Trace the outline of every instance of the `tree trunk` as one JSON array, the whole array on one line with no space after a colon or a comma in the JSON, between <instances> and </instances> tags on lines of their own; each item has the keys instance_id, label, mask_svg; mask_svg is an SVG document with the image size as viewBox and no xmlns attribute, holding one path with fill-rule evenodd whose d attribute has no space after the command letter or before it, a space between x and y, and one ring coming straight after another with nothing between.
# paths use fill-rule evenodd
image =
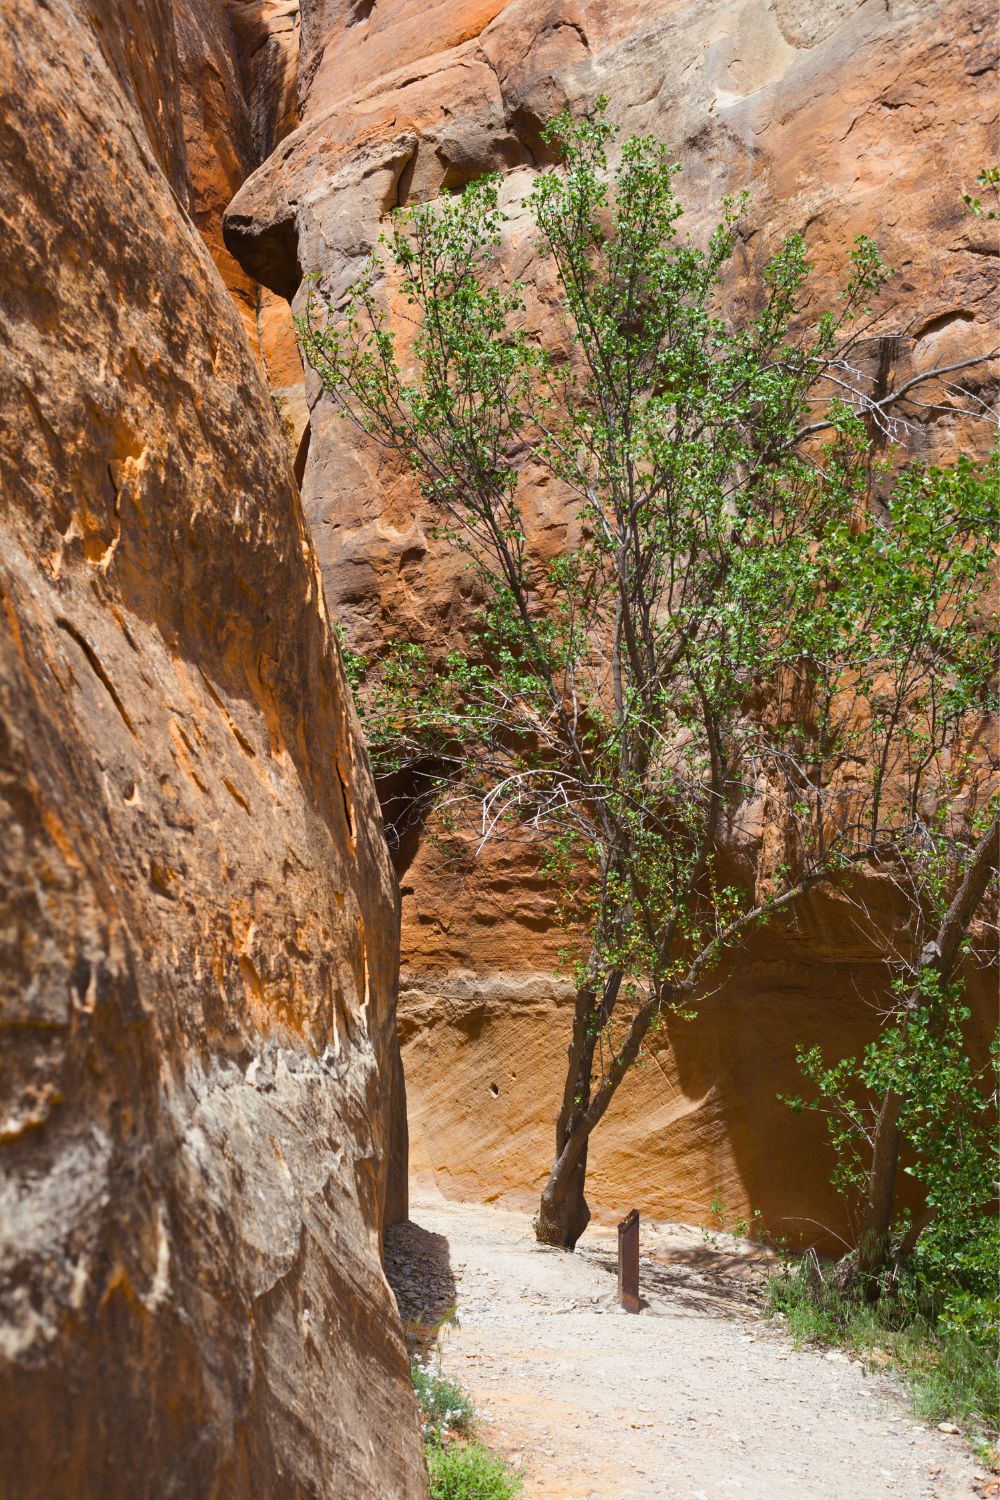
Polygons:
<instances>
[{"instance_id":1,"label":"tree trunk","mask_svg":"<svg viewBox=\"0 0 1000 1500\"><path fill-rule=\"evenodd\" d=\"M609 1001L616 999L621 976L612 975L605 981L599 1014L597 976L592 974L576 994L573 1031L567 1055L567 1069L562 1104L556 1121L554 1162L551 1173L542 1195L535 1223L536 1238L541 1242L572 1251L591 1218L585 1194L589 1132L582 1120L590 1102L593 1061L596 1042L594 1023L602 1019Z\"/></svg>"},{"instance_id":2,"label":"tree trunk","mask_svg":"<svg viewBox=\"0 0 1000 1500\"><path fill-rule=\"evenodd\" d=\"M556 1162L541 1196L539 1211L535 1221L536 1238L541 1243L572 1251L589 1223L590 1211L584 1195L589 1142L585 1141L578 1153L570 1152L576 1158L563 1167L565 1156Z\"/></svg>"},{"instance_id":3,"label":"tree trunk","mask_svg":"<svg viewBox=\"0 0 1000 1500\"><path fill-rule=\"evenodd\" d=\"M573 1036L568 1052L569 1063L562 1107L556 1124L556 1150L552 1170L541 1197L535 1228L538 1241L572 1251L590 1220L590 1214L584 1193L590 1135L605 1113L621 1081L636 1058L658 1003L649 1000L632 1019L624 1044L611 1061L597 1089L593 1090L593 1065L599 1030L607 1023L616 1005L623 974L613 970L605 979L599 1004L593 986L578 991Z\"/></svg>"},{"instance_id":4,"label":"tree trunk","mask_svg":"<svg viewBox=\"0 0 1000 1500\"><path fill-rule=\"evenodd\" d=\"M902 1101L899 1095L890 1091L883 1098L876 1124L871 1167L867 1187L867 1194L858 1246L857 1277L862 1283L866 1300L872 1302L877 1300L880 1288L879 1275L887 1263L895 1201L895 1182L902 1139L898 1124Z\"/></svg>"},{"instance_id":5,"label":"tree trunk","mask_svg":"<svg viewBox=\"0 0 1000 1500\"><path fill-rule=\"evenodd\" d=\"M872 1158L858 1247L857 1273L867 1300L876 1301L880 1290L880 1274L888 1263L891 1227L895 1205L895 1182L902 1139L898 1123L903 1100L891 1090L883 1098L876 1125ZM948 983L960 958L961 945L995 868L1000 819L997 815L975 848L971 862L939 928L935 941L929 944L921 957L921 968L936 970L943 983ZM915 1009L920 1003L920 987L915 987L907 1001L908 1008Z\"/></svg>"}]
</instances>

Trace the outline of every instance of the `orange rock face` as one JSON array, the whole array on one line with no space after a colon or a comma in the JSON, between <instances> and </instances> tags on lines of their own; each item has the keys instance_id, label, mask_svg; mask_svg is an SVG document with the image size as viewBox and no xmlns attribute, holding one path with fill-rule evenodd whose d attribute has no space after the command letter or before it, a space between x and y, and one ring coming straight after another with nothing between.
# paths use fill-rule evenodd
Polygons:
<instances>
[{"instance_id":1,"label":"orange rock face","mask_svg":"<svg viewBox=\"0 0 1000 1500\"><path fill-rule=\"evenodd\" d=\"M983 0L719 0L483 0L429 4L408 0L312 0L303 7L302 123L244 185L226 216L226 241L251 274L303 307L302 274L316 272L333 300L350 284L390 210L496 169L506 173L507 265L525 275L532 236L518 204L546 160L540 128L561 107L585 108L602 92L625 132L650 132L669 143L685 166L680 187L694 233L703 233L724 193L750 190L737 256L736 295L743 295L786 232L804 230L822 296L832 297L855 234L872 234L897 272L872 335L898 334L896 375L984 353L995 343L995 233L963 212L959 196L991 154L988 119L995 57L994 9ZM882 977L843 903L828 900L803 912L797 928L761 937L695 1023L672 1025L622 1091L591 1145L592 1204L607 1214L634 1203L650 1213L704 1220L715 1197L739 1215L760 1208L775 1232L814 1237L839 1226L841 1209L829 1189L822 1131L789 1114L776 1097L799 1086L794 1044L812 1039L841 1054L857 1047L875 1026L874 993ZM408 1078L414 1163L458 1195L534 1194L547 1173L570 1016L547 893L534 880L531 848L489 847L460 873L412 828L397 851L403 891L403 984L400 1021ZM410 481L347 430L309 376L310 424L302 494L329 596L361 651L396 635L440 647L461 640L472 610L461 566L441 551ZM947 453L977 438L945 399L908 437L912 452ZM543 330L554 319L553 289L529 267L529 314ZM532 499L547 548L560 546L562 516L543 489Z\"/></svg>"},{"instance_id":2,"label":"orange rock face","mask_svg":"<svg viewBox=\"0 0 1000 1500\"><path fill-rule=\"evenodd\" d=\"M212 70L224 54L208 7L144 3L10 0L0 9L0 202L5 244L0 310L0 1014L0 1494L15 1500L425 1495L420 1439L397 1318L378 1260L382 1220L405 1209L404 1144L389 1131L399 1063L395 1029L398 901L374 794L279 425L237 312L189 215L190 131L177 53Z\"/></svg>"}]
</instances>

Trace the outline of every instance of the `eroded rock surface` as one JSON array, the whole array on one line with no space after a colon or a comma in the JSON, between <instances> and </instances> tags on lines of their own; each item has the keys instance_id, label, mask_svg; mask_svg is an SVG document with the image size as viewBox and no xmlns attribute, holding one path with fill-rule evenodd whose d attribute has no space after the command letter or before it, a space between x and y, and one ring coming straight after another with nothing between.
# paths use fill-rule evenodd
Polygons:
<instances>
[{"instance_id":1,"label":"eroded rock surface","mask_svg":"<svg viewBox=\"0 0 1000 1500\"><path fill-rule=\"evenodd\" d=\"M251 273L302 309L304 274L316 272L334 300L349 284L394 206L434 196L492 168L506 172L507 266L529 280L528 315L540 329L555 322L554 290L531 264L532 232L517 206L546 160L540 128L563 105L584 109L602 92L626 132L651 132L670 143L685 166L680 189L695 233L703 233L722 194L750 189L736 269L745 288L788 230L803 229L824 295L833 295L854 235L873 234L898 274L872 330L872 360L892 334L896 376L986 352L995 344L995 233L963 212L959 195L989 156L996 41L993 8L982 0L606 0L303 0L299 125L243 186L226 216L226 242ZM590 1176L594 1204L704 1220L716 1196L734 1213L762 1209L775 1232L815 1236L842 1211L828 1188L821 1124L791 1117L776 1097L799 1086L793 1048L805 1038L846 1053L873 1029L874 952L859 937L848 907L814 902L795 932L762 937L695 1026L675 1026L619 1095L591 1145ZM495 846L459 869L413 828L396 854L403 882L403 1032L416 1166L434 1172L445 1191L471 1195L534 1191L546 1177L570 1018L566 984L553 978L559 943L529 847ZM303 498L329 595L360 651L399 636L440 648L462 641L472 608L461 563L445 555L409 479L343 425L313 382ZM974 439L946 397L909 438L916 452L947 453ZM538 534L550 551L559 548L563 521L552 495L536 492ZM968 383L985 392L981 371Z\"/></svg>"},{"instance_id":2,"label":"eroded rock surface","mask_svg":"<svg viewBox=\"0 0 1000 1500\"><path fill-rule=\"evenodd\" d=\"M190 217L192 175L177 40L227 78L225 13L167 0L8 0L0 12L0 211L4 233L0 335L0 1488L4 1500L230 1500L234 1497L418 1497L426 1493L419 1438L398 1322L379 1264L380 1228L405 1207L398 1140L390 1140L390 1093L400 1074L395 1029L397 898L374 795L279 424L234 306Z\"/></svg>"}]
</instances>

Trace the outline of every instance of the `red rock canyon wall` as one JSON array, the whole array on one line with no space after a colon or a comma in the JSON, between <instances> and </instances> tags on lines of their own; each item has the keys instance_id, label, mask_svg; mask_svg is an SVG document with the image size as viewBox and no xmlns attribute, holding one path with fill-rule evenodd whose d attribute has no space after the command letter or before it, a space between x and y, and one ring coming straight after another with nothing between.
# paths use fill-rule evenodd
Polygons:
<instances>
[{"instance_id":1,"label":"red rock canyon wall","mask_svg":"<svg viewBox=\"0 0 1000 1500\"><path fill-rule=\"evenodd\" d=\"M583 109L602 91L625 131L650 131L671 144L685 168L680 187L697 233L725 192L751 190L738 255L747 282L788 230L804 229L821 286L831 292L855 234L874 234L898 274L876 332L902 333L898 374L986 351L996 340L995 233L961 211L960 192L995 153L995 9L983 0L499 0L303 0L299 94L301 123L243 186L226 216L226 242L251 275L302 306L301 274L317 271L333 296L351 281L389 211L496 169L506 173L507 263L520 274L530 262L531 234L517 205L543 161L539 129L564 104ZM804 909L794 930L761 937L694 1025L672 1025L644 1067L627 1081L591 1146L591 1202L607 1214L636 1203L646 1212L703 1221L715 1195L737 1213L760 1209L775 1232L812 1235L839 1222L820 1123L790 1116L776 1095L797 1089L794 1044L810 1038L843 1053L872 1031L878 967L844 903L828 898ZM534 1194L546 1174L570 1018L568 984L554 977L560 938L550 925L551 898L534 878L531 848L495 845L459 872L415 829L397 852L404 908L400 1029L408 1078L413 1164L454 1195ZM441 648L462 638L470 608L462 569L440 551L409 481L343 426L311 377L303 500L330 600L361 651L397 634ZM972 436L957 418L941 411L912 438L918 452L947 453ZM540 490L536 520L554 549L561 539L559 508ZM552 314L552 288L530 272L530 314L541 326Z\"/></svg>"},{"instance_id":2,"label":"red rock canyon wall","mask_svg":"<svg viewBox=\"0 0 1000 1500\"><path fill-rule=\"evenodd\" d=\"M405 1153L391 1131L391 1092L400 1082L395 1020L398 899L374 795L280 425L243 327L256 328L256 288L222 250L211 220L254 160L254 130L281 131L281 46L258 48L257 65L269 82L255 123L228 13L208 0L5 0L0 9L0 211L4 234L0 308L0 1488L4 1500L231 1500L235 1497L417 1497L426 1494L419 1435L398 1322L378 1258L383 1217L405 1211ZM195 227L203 221L239 312Z\"/></svg>"}]
</instances>

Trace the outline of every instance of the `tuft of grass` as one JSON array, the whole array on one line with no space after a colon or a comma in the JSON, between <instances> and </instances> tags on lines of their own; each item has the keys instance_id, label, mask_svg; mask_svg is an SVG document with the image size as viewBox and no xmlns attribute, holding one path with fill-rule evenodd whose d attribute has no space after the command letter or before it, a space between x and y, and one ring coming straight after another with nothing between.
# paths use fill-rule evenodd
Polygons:
<instances>
[{"instance_id":1,"label":"tuft of grass","mask_svg":"<svg viewBox=\"0 0 1000 1500\"><path fill-rule=\"evenodd\" d=\"M949 1419L964 1429L980 1447L991 1440L995 1443L1000 1424L1000 1376L996 1361L996 1352L975 1341L966 1332L950 1332L927 1339L911 1350L905 1372L915 1413L922 1419L935 1422Z\"/></svg>"},{"instance_id":2,"label":"tuft of grass","mask_svg":"<svg viewBox=\"0 0 1000 1500\"><path fill-rule=\"evenodd\" d=\"M824 1279L815 1261L807 1260L772 1277L768 1285L767 1311L770 1315L781 1314L795 1344L839 1345L871 1366L896 1369L904 1379L915 1416L928 1422L951 1421L961 1428L983 1462L996 1463L995 1445L1000 1425L1000 1378L994 1341L977 1339L964 1328L949 1328L933 1317L885 1294L874 1306L848 1295Z\"/></svg>"},{"instance_id":3,"label":"tuft of grass","mask_svg":"<svg viewBox=\"0 0 1000 1500\"><path fill-rule=\"evenodd\" d=\"M411 1377L421 1414L424 1449L429 1475L431 1500L513 1500L522 1493L522 1480L503 1459L472 1438L477 1423L473 1402L457 1382L414 1361L411 1365Z\"/></svg>"},{"instance_id":4,"label":"tuft of grass","mask_svg":"<svg viewBox=\"0 0 1000 1500\"><path fill-rule=\"evenodd\" d=\"M513 1500L523 1492L523 1482L499 1456L491 1452L476 1441L428 1449L427 1456L431 1500Z\"/></svg>"}]
</instances>

